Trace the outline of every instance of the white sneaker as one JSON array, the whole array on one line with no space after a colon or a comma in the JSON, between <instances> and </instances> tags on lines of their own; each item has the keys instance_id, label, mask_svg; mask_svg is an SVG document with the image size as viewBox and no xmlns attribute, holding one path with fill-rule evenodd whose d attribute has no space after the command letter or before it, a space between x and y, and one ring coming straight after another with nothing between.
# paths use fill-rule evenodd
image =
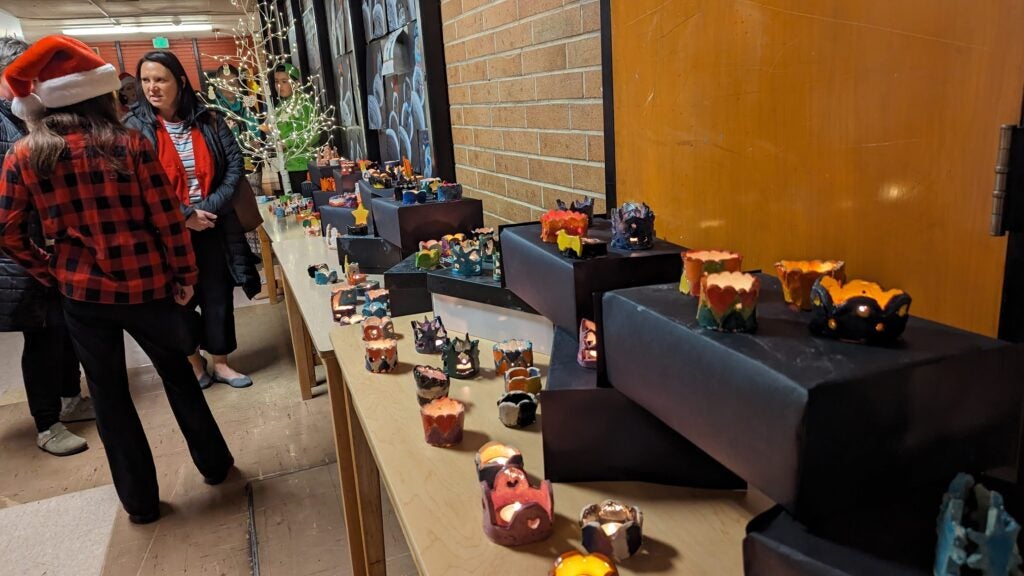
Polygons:
<instances>
[{"instance_id":1,"label":"white sneaker","mask_svg":"<svg viewBox=\"0 0 1024 576\"><path fill-rule=\"evenodd\" d=\"M60 421L64 423L70 423L95 420L96 418L91 398L80 395L70 398L62 398L62 409L60 415Z\"/></svg>"},{"instance_id":2,"label":"white sneaker","mask_svg":"<svg viewBox=\"0 0 1024 576\"><path fill-rule=\"evenodd\" d=\"M88 448L87 441L83 438L69 431L63 424L58 422L45 431L37 434L37 446L44 451L57 456L67 456L79 453L84 451Z\"/></svg>"}]
</instances>

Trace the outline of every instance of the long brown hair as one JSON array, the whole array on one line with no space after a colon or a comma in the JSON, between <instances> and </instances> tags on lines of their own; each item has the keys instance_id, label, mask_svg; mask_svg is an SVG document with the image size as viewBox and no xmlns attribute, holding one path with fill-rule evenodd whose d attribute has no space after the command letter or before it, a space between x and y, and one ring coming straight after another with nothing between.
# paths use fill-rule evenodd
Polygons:
<instances>
[{"instance_id":1,"label":"long brown hair","mask_svg":"<svg viewBox=\"0 0 1024 576\"><path fill-rule=\"evenodd\" d=\"M28 148L31 168L44 178L51 175L57 162L67 145L64 136L73 133L81 133L85 135L89 143L99 154L108 167L120 173L126 173L130 170L114 151L121 137L128 131L121 123L116 110L113 93L99 96L65 107L46 110L41 118L29 121L29 134L24 141Z\"/></svg>"}]
</instances>

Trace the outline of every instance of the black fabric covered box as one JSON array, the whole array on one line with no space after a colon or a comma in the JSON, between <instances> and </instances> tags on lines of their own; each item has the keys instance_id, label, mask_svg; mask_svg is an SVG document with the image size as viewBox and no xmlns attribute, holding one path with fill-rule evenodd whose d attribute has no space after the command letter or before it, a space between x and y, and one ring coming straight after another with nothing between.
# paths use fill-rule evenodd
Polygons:
<instances>
[{"instance_id":1,"label":"black fabric covered box","mask_svg":"<svg viewBox=\"0 0 1024 576\"><path fill-rule=\"evenodd\" d=\"M390 307L392 316L397 316L432 311L432 298L427 286L427 273L415 267L415 255L411 255L395 265L384 273L384 288L389 290Z\"/></svg>"},{"instance_id":2,"label":"black fabric covered box","mask_svg":"<svg viewBox=\"0 0 1024 576\"><path fill-rule=\"evenodd\" d=\"M741 489L747 486L742 480L644 409L613 388L598 388L596 371L581 368L576 362L577 342L573 335L556 327L549 369L541 401L545 476L550 480L558 482L617 481L641 481L702 488Z\"/></svg>"},{"instance_id":3,"label":"black fabric covered box","mask_svg":"<svg viewBox=\"0 0 1024 576\"><path fill-rule=\"evenodd\" d=\"M357 169L352 170L348 175L343 175L340 168L334 168L332 172L335 182L335 190L337 194L354 192L358 182L362 180L362 173Z\"/></svg>"},{"instance_id":4,"label":"black fabric covered box","mask_svg":"<svg viewBox=\"0 0 1024 576\"><path fill-rule=\"evenodd\" d=\"M396 245L407 255L418 250L419 241L438 239L447 234L468 233L472 230L483 226L483 215L482 202L478 199L466 199L450 202L430 202L422 204L406 205L392 199L374 198L372 202L372 210L379 235Z\"/></svg>"},{"instance_id":5,"label":"black fabric covered box","mask_svg":"<svg viewBox=\"0 0 1024 576\"><path fill-rule=\"evenodd\" d=\"M887 349L812 337L808 329L808 313L796 312L784 304L778 280L762 274L757 334L727 334L701 329L696 322L697 299L680 294L676 283L613 291L603 296L603 328L607 375L614 386L813 528L830 515L900 491L935 482L948 482L957 471L979 472L997 466L1015 465L1018 441L1024 370L1023 348L913 317L898 345Z\"/></svg>"},{"instance_id":6,"label":"black fabric covered box","mask_svg":"<svg viewBox=\"0 0 1024 576\"><path fill-rule=\"evenodd\" d=\"M938 484L909 493L901 492L831 519L821 533L812 531L794 518L780 506L775 506L749 521L743 545L745 573L749 576L932 576L935 559L936 539L936 522L942 497L949 484ZM996 490L1003 496L1006 509L1016 520L1021 518L1022 488L991 477L983 477L978 480L989 489Z\"/></svg>"},{"instance_id":7,"label":"black fabric covered box","mask_svg":"<svg viewBox=\"0 0 1024 576\"><path fill-rule=\"evenodd\" d=\"M360 195L360 199L363 205L370 213L368 223L374 227L374 217L372 203L372 199L378 197L393 198L393 188L383 189L374 188L367 181L360 178L356 184L356 189Z\"/></svg>"},{"instance_id":8,"label":"black fabric covered box","mask_svg":"<svg viewBox=\"0 0 1024 576\"><path fill-rule=\"evenodd\" d=\"M314 210L320 211L322 207L327 206L331 197L335 196L339 193L332 191L322 191L318 190L313 192L312 196L313 202Z\"/></svg>"},{"instance_id":9,"label":"black fabric covered box","mask_svg":"<svg viewBox=\"0 0 1024 576\"><path fill-rule=\"evenodd\" d=\"M619 250L609 247L607 256L586 260L575 260L564 257L559 253L555 244L540 241L541 223L502 226L500 232L502 260L506 286L556 325L572 332L578 331L581 318L594 319L594 293L621 288L674 281L678 283L682 270L681 252L686 248L658 239L652 250L636 251ZM611 242L611 223L607 220L595 218L594 224L588 232L588 236Z\"/></svg>"},{"instance_id":10,"label":"black fabric covered box","mask_svg":"<svg viewBox=\"0 0 1024 576\"><path fill-rule=\"evenodd\" d=\"M307 168L310 179L316 186L319 190L320 180L330 173L330 168L328 165L320 166L314 162L307 163Z\"/></svg>"},{"instance_id":11,"label":"black fabric covered box","mask_svg":"<svg viewBox=\"0 0 1024 576\"><path fill-rule=\"evenodd\" d=\"M339 264L343 263L347 254L349 262L357 262L360 266L360 271L365 273L380 274L384 273L402 260L401 254L397 247L378 237L370 236L359 236L341 235L337 240Z\"/></svg>"},{"instance_id":12,"label":"black fabric covered box","mask_svg":"<svg viewBox=\"0 0 1024 576\"><path fill-rule=\"evenodd\" d=\"M493 279L492 267L485 265L481 276L464 277L453 274L450 269L438 269L427 272L427 285L429 292L482 303L498 307L535 314L535 310L511 291L501 286L501 282Z\"/></svg>"},{"instance_id":13,"label":"black fabric covered box","mask_svg":"<svg viewBox=\"0 0 1024 576\"><path fill-rule=\"evenodd\" d=\"M336 207L328 205L320 207L321 225L325 231L328 224L332 224L338 229L340 234L346 234L348 225L354 225L354 218L352 215L353 208ZM367 218L368 230L368 236L375 236L375 231L373 225L372 219Z\"/></svg>"}]
</instances>

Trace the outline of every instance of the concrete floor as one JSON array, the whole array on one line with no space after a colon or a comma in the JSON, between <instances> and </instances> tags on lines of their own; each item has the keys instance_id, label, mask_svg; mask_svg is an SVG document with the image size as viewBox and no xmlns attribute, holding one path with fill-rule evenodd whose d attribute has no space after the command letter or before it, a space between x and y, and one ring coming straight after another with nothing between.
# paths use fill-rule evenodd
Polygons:
<instances>
[{"instance_id":1,"label":"concrete floor","mask_svg":"<svg viewBox=\"0 0 1024 576\"><path fill-rule=\"evenodd\" d=\"M193 465L166 400L160 380L146 358L130 343L128 356L133 395L155 456L161 489L161 500L170 505L170 513L153 525L133 526L121 509L116 513L109 546L104 553L103 575L242 575L251 573L246 488L249 480L322 466L335 461L329 400L325 394L303 403L298 390L284 305L257 305L239 309L236 315L240 351L232 356L234 367L253 376L254 387L238 390L217 384L205 393L240 469L221 486L207 487ZM89 451L62 459L42 453L34 444L34 428L25 403L19 368L21 335L4 333L0 337L0 365L8 367L0 376L0 509L86 490L111 483L101 442L92 423L72 424L71 429L89 439ZM323 505L334 497L332 474L324 473L303 478L306 491L323 498L294 498L293 490L264 491L271 495L259 502L263 509L287 510L273 521L294 535L279 547L260 551L286 566L288 556L309 556L311 552L303 533L315 531L307 522L317 520L302 507ZM396 521L389 522L389 555L396 574L416 574ZM327 528L319 524L315 540L329 547L331 542L344 541L344 526L340 522ZM348 561L320 568L334 574L350 574ZM293 564L294 576L323 572L304 572ZM331 549L322 553L335 556L338 551Z\"/></svg>"}]
</instances>

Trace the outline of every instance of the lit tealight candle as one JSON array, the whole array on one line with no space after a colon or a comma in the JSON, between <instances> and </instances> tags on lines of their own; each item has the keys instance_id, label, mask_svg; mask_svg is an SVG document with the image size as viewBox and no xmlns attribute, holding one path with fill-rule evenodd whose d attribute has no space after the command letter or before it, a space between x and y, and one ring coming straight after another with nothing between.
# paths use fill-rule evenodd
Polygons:
<instances>
[{"instance_id":1,"label":"lit tealight candle","mask_svg":"<svg viewBox=\"0 0 1024 576\"><path fill-rule=\"evenodd\" d=\"M518 502L512 504L504 507L499 511L499 517L501 521L505 524L510 524L514 515L518 510L522 509L523 505Z\"/></svg>"},{"instance_id":2,"label":"lit tealight candle","mask_svg":"<svg viewBox=\"0 0 1024 576\"><path fill-rule=\"evenodd\" d=\"M601 525L601 529L609 536L613 536L623 525L617 522L609 522Z\"/></svg>"}]
</instances>

